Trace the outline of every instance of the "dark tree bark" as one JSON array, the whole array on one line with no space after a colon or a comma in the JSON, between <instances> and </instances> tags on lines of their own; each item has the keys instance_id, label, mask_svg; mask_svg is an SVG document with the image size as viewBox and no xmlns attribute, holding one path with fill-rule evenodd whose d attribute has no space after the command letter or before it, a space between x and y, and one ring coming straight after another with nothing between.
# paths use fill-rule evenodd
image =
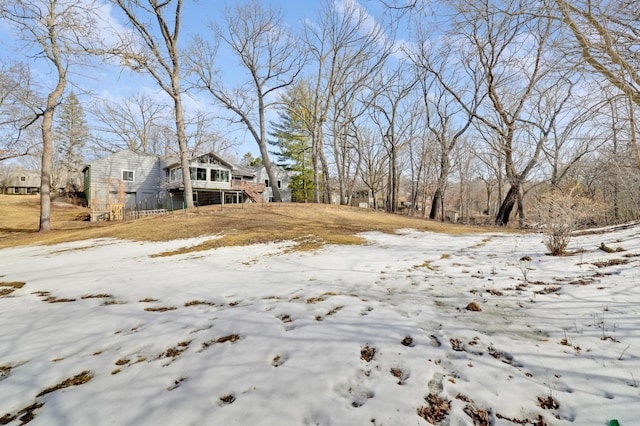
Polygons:
<instances>
[{"instance_id":1,"label":"dark tree bark","mask_svg":"<svg viewBox=\"0 0 640 426\"><path fill-rule=\"evenodd\" d=\"M518 199L518 196L520 189L519 185L511 185L511 186L499 209L495 220L495 224L501 226L507 226L508 224L511 213Z\"/></svg>"}]
</instances>

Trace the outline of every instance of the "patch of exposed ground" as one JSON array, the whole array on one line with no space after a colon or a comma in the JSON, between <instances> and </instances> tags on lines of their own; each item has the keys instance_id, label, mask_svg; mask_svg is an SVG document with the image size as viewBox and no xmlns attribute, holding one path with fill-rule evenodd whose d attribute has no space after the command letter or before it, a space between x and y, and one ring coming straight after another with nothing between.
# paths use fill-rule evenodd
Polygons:
<instances>
[{"instance_id":1,"label":"patch of exposed ground","mask_svg":"<svg viewBox=\"0 0 640 426\"><path fill-rule=\"evenodd\" d=\"M50 393L70 387L83 385L93 379L93 375L90 371L86 370L77 375L69 378L55 385L45 389L36 395L36 401L14 413L7 413L0 417L0 425L6 425L18 419L21 425L27 424L34 420L37 414L36 411L44 406L44 402L37 400L40 398Z\"/></svg>"},{"instance_id":2,"label":"patch of exposed ground","mask_svg":"<svg viewBox=\"0 0 640 426\"><path fill-rule=\"evenodd\" d=\"M111 298L112 296L113 295L100 293L101 294L89 294L81 296L81 299L94 299L107 298Z\"/></svg>"},{"instance_id":3,"label":"patch of exposed ground","mask_svg":"<svg viewBox=\"0 0 640 426\"><path fill-rule=\"evenodd\" d=\"M12 293L17 289L18 289L22 288L25 284L25 282L16 281L12 281L10 282L0 282L0 297L4 297Z\"/></svg>"},{"instance_id":4,"label":"patch of exposed ground","mask_svg":"<svg viewBox=\"0 0 640 426\"><path fill-rule=\"evenodd\" d=\"M174 306L159 306L157 307L148 307L144 309L145 311L150 312L165 312L175 310L178 308Z\"/></svg>"},{"instance_id":5,"label":"patch of exposed ground","mask_svg":"<svg viewBox=\"0 0 640 426\"><path fill-rule=\"evenodd\" d=\"M428 422L434 425L440 425L448 415L451 409L451 401L436 394L430 393L425 398L427 405L420 407L417 411L419 416Z\"/></svg>"},{"instance_id":6,"label":"patch of exposed ground","mask_svg":"<svg viewBox=\"0 0 640 426\"><path fill-rule=\"evenodd\" d=\"M93 375L90 371L86 370L73 377L67 379L58 384L51 387L45 389L39 393L36 397L40 397L52 392L74 386L78 386L86 383L93 379Z\"/></svg>"},{"instance_id":7,"label":"patch of exposed ground","mask_svg":"<svg viewBox=\"0 0 640 426\"><path fill-rule=\"evenodd\" d=\"M241 339L240 335L236 334L231 334L226 336L225 336L215 339L207 341L202 343L202 348L205 349L216 343L225 343L227 342L234 343L240 340Z\"/></svg>"},{"instance_id":8,"label":"patch of exposed ground","mask_svg":"<svg viewBox=\"0 0 640 426\"><path fill-rule=\"evenodd\" d=\"M367 344L361 348L360 355L361 353L361 359L367 362L370 362L374 357L376 353L376 349L375 347L371 347Z\"/></svg>"}]
</instances>

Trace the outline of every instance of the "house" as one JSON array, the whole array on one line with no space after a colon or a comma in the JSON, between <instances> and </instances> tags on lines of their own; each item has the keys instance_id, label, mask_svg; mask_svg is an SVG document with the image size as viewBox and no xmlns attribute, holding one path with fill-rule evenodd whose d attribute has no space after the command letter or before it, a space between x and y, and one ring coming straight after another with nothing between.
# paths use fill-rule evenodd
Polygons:
<instances>
[{"instance_id":1,"label":"house","mask_svg":"<svg viewBox=\"0 0 640 426\"><path fill-rule=\"evenodd\" d=\"M215 153L207 153L190 159L190 174L194 201L198 206L217 204L234 204L248 202L261 202L265 201L261 194L265 191L265 185L257 182L255 173L251 168L235 165ZM165 165L165 188L170 198L173 208L181 208L184 201L184 193L182 169L179 159L175 158Z\"/></svg>"},{"instance_id":2,"label":"house","mask_svg":"<svg viewBox=\"0 0 640 426\"><path fill-rule=\"evenodd\" d=\"M97 160L85 166L83 170L85 195L88 206L95 211L106 211L109 204L121 204L130 209L138 207L155 208L162 192L162 184L164 179L163 160L160 156L151 154L137 153L130 150L123 150Z\"/></svg>"},{"instance_id":3,"label":"house","mask_svg":"<svg viewBox=\"0 0 640 426\"><path fill-rule=\"evenodd\" d=\"M2 185L5 194L38 194L40 190L41 180L41 175L39 171L23 170L18 170L9 172Z\"/></svg>"},{"instance_id":4,"label":"house","mask_svg":"<svg viewBox=\"0 0 640 426\"><path fill-rule=\"evenodd\" d=\"M108 211L107 205L120 204L127 210L178 209L184 207L184 188L181 163L177 157L165 157L153 154L138 153L128 150L123 150L88 164L83 168L85 193L88 205L95 211ZM199 206L215 204L222 204L269 201L266 183L262 183L262 175L265 171L236 165L215 153L211 152L194 157L189 160L191 181L194 201ZM288 176L284 170L278 170L284 190L288 189ZM256 179L259 174L261 180Z\"/></svg>"},{"instance_id":5,"label":"house","mask_svg":"<svg viewBox=\"0 0 640 426\"><path fill-rule=\"evenodd\" d=\"M256 182L265 184L265 191L261 194L265 202L273 202L273 191L274 183L279 190L283 202L292 202L292 192L289 187L290 181L290 174L284 169L280 167L275 167L276 183L270 182L266 167L262 166L255 166L253 170L256 178Z\"/></svg>"}]
</instances>

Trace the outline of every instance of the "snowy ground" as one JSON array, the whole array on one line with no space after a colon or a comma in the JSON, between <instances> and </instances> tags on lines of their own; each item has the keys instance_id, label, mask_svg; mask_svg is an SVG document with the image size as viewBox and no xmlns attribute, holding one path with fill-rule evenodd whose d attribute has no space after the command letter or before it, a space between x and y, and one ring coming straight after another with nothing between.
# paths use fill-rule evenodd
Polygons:
<instances>
[{"instance_id":1,"label":"snowy ground","mask_svg":"<svg viewBox=\"0 0 640 426\"><path fill-rule=\"evenodd\" d=\"M75 425L423 425L428 423L458 425L489 424L607 425L614 419L627 426L640 425L640 227L573 238L570 248L582 253L560 258L546 256L541 235L492 234L455 236L404 231L395 235L367 233L368 246L327 246L316 252L292 252L290 243L226 248L169 257L150 256L196 243L202 239L152 243L94 240L50 246L34 246L0 250L0 397L0 424ZM608 253L597 248L601 243L624 251ZM471 301L479 302L481 312L465 309ZM530 255L530 264L519 259Z\"/></svg>"}]
</instances>

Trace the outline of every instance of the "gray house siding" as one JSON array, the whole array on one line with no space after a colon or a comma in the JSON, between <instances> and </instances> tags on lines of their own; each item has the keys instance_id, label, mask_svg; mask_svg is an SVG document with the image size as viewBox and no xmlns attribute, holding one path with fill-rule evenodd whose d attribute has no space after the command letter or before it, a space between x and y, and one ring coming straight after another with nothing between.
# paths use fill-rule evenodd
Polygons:
<instances>
[{"instance_id":1,"label":"gray house siding","mask_svg":"<svg viewBox=\"0 0 640 426\"><path fill-rule=\"evenodd\" d=\"M126 209L152 210L161 208L172 209L184 208L184 194L181 168L178 159L162 157L157 155L136 153L126 149L88 164L83 170L87 203L92 211L105 212L109 210L109 205L124 204ZM232 164L213 152L192 158L190 162L194 201L199 205L222 204L271 201L272 197L271 188L264 188L267 180L265 168L253 169ZM285 170L278 168L277 172L284 201L291 201L291 192L288 188L289 176Z\"/></svg>"},{"instance_id":2,"label":"gray house siding","mask_svg":"<svg viewBox=\"0 0 640 426\"><path fill-rule=\"evenodd\" d=\"M164 178L164 173L160 159L155 155L135 153L129 150L124 150L90 163L84 170L85 176L85 189L89 206L100 204L108 204L112 202L123 202L127 208L155 208L157 203L161 202L164 196L162 185Z\"/></svg>"},{"instance_id":3,"label":"gray house siding","mask_svg":"<svg viewBox=\"0 0 640 426\"><path fill-rule=\"evenodd\" d=\"M292 199L291 194L291 190L289 189L290 177L289 173L284 169L280 167L275 167L275 171L277 182L270 182L265 166L259 166L254 169L256 176L256 181L259 183L263 183L266 185L266 189L262 195L264 200L267 202L273 201L273 186L278 185L283 202L291 202Z\"/></svg>"}]
</instances>

